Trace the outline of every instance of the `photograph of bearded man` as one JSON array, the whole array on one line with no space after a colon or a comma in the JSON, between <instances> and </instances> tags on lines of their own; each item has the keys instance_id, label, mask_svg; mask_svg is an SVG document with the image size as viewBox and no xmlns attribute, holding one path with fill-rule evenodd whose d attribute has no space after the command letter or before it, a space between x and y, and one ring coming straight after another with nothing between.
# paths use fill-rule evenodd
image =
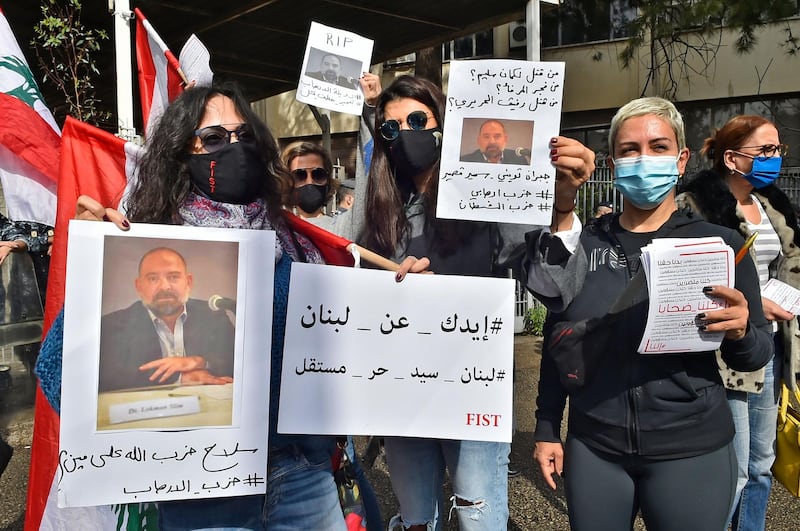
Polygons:
<instances>
[{"instance_id":1,"label":"photograph of bearded man","mask_svg":"<svg viewBox=\"0 0 800 531\"><path fill-rule=\"evenodd\" d=\"M133 283L139 299L128 307L103 315L101 325L99 373L99 392L162 385L209 385L233 382L235 328L225 311L212 308L207 300L190 298L195 280L182 254L170 247L155 247L144 253L139 262L138 273Z\"/></svg>"}]
</instances>

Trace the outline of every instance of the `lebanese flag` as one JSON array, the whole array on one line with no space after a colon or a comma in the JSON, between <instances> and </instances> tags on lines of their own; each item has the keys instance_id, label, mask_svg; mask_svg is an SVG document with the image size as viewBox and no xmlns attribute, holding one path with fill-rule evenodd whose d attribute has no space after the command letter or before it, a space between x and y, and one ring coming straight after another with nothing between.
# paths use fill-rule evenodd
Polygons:
<instances>
[{"instance_id":1,"label":"lebanese flag","mask_svg":"<svg viewBox=\"0 0 800 531\"><path fill-rule=\"evenodd\" d=\"M53 321L63 306L64 297L68 223L74 217L78 195L89 195L103 204L116 207L125 189L126 183L133 174L136 159L142 148L102 130L68 117L65 123L62 138L60 176L58 183L58 203L44 319L44 330L48 331ZM126 529L129 516L124 505L122 514L116 514L112 506L58 509L57 504L56 472L58 461L59 437L59 417L46 398L41 389L37 386L34 419L34 427L25 526L25 531L46 530L62 531Z\"/></svg>"},{"instance_id":2,"label":"lebanese flag","mask_svg":"<svg viewBox=\"0 0 800 531\"><path fill-rule=\"evenodd\" d=\"M56 200L59 161L60 131L52 115L43 101L33 75L15 38L3 11L0 8L0 117L0 176L9 216L14 221L34 221L53 226L55 222Z\"/></svg>"},{"instance_id":3,"label":"lebanese flag","mask_svg":"<svg viewBox=\"0 0 800 531\"><path fill-rule=\"evenodd\" d=\"M159 119L170 102L174 100L183 90L183 78L181 74L179 62L139 9L134 7L136 18L136 51L139 87L145 136Z\"/></svg>"}]
</instances>

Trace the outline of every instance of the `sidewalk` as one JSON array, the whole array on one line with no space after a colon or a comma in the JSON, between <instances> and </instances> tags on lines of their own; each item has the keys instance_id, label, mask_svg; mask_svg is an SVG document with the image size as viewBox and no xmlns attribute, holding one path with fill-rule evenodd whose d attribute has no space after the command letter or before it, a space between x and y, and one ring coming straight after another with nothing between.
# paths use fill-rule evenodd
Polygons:
<instances>
[{"instance_id":1,"label":"sidewalk","mask_svg":"<svg viewBox=\"0 0 800 531\"><path fill-rule=\"evenodd\" d=\"M563 483L555 493L545 485L532 459L535 400L539 371L541 338L530 336L515 336L515 409L517 428L512 447L511 464L522 474L509 480L509 499L510 519L508 529L512 531L560 531L569 529L564 498ZM23 526L33 421L33 407L34 389L23 364L17 361L9 363L6 356L6 363L12 366L13 388L0 391L0 432L14 448L14 455L7 469L0 480L0 531L23 531ZM781 486L776 484L771 494L766 530L779 531L800 529L800 503ZM391 488L384 458L379 456L373 469L366 471L381 501L383 517L386 523L397 512L397 504ZM447 522L444 531L458 531L455 522ZM362 451L367 438L357 437L357 447ZM634 528L639 531L645 529L640 520Z\"/></svg>"}]
</instances>

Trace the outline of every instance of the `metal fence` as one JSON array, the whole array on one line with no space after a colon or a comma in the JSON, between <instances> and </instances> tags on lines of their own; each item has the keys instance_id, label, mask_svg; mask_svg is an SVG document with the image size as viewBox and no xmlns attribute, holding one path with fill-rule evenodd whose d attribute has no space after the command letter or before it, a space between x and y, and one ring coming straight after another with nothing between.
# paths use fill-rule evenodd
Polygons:
<instances>
[{"instance_id":1,"label":"metal fence","mask_svg":"<svg viewBox=\"0 0 800 531\"><path fill-rule=\"evenodd\" d=\"M577 215L583 220L593 216L595 206L600 202L608 202L612 204L616 212L622 210L622 200L620 195L613 186L613 175L609 167L597 168L592 176L578 191L576 210ZM783 167L776 185L786 194L797 211L800 211L800 167ZM529 309L541 304L519 283L517 282L515 312L516 319L515 332L521 332L525 316Z\"/></svg>"},{"instance_id":2,"label":"metal fence","mask_svg":"<svg viewBox=\"0 0 800 531\"><path fill-rule=\"evenodd\" d=\"M577 199L576 211L580 218L584 220L593 215L595 205L601 202L608 202L613 205L616 212L622 210L622 200L620 195L613 186L613 175L609 167L597 168L588 182L579 189ZM796 209L800 210L800 167L784 167L776 184L789 198Z\"/></svg>"}]
</instances>

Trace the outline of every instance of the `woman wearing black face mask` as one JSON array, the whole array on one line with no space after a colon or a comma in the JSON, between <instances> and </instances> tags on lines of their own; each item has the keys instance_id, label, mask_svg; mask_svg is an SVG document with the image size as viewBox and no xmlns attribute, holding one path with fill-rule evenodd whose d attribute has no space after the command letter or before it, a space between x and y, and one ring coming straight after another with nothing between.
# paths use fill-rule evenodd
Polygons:
<instances>
[{"instance_id":1,"label":"woman wearing black face mask","mask_svg":"<svg viewBox=\"0 0 800 531\"><path fill-rule=\"evenodd\" d=\"M269 410L269 433L267 495L261 495L159 502L159 529L178 531L227 528L261 531L267 529L320 529L345 531L345 524L331 469L331 456L336 450L335 437L304 434L277 434L277 413L289 280L292 262L323 263L322 256L309 239L289 227L281 206L288 203L292 177L280 160L277 143L235 85L189 88L168 107L146 144L147 151L138 168L139 176L126 203L128 219L133 222L271 230L276 231L276 253L272 320L262 324L273 327L272 344L264 346L264 355L271 359ZM78 202L78 219L112 219L121 229L129 228L128 220L115 210L107 208L84 196ZM410 263L402 271L409 271Z\"/></svg>"},{"instance_id":2,"label":"woman wearing black face mask","mask_svg":"<svg viewBox=\"0 0 800 531\"><path fill-rule=\"evenodd\" d=\"M410 255L429 257L431 271L440 274L485 276L504 275L505 268L513 266L510 259L523 244L524 233L531 227L439 219L435 217L445 100L442 90L425 79L402 75L382 92L377 102L374 152L367 185L364 233L358 241L368 248L399 261ZM504 443L390 437L384 440L392 485L400 503L400 513L390 523L390 529L413 529L439 528L436 520L449 512L438 501L442 500L442 481L447 467L455 493L453 509L462 531L501 530L507 527L507 473L509 445ZM570 173L574 178L587 178L593 169L593 153L575 141L558 137L551 147L562 156L553 158L557 171Z\"/></svg>"},{"instance_id":3,"label":"woman wearing black face mask","mask_svg":"<svg viewBox=\"0 0 800 531\"><path fill-rule=\"evenodd\" d=\"M331 217L325 215L324 208L334 195L335 190L332 174L333 165L330 155L325 149L314 143L301 141L290 144L283 150L281 158L292 174L293 178L292 204L296 210L296 214L310 222L331 230Z\"/></svg>"}]
</instances>

